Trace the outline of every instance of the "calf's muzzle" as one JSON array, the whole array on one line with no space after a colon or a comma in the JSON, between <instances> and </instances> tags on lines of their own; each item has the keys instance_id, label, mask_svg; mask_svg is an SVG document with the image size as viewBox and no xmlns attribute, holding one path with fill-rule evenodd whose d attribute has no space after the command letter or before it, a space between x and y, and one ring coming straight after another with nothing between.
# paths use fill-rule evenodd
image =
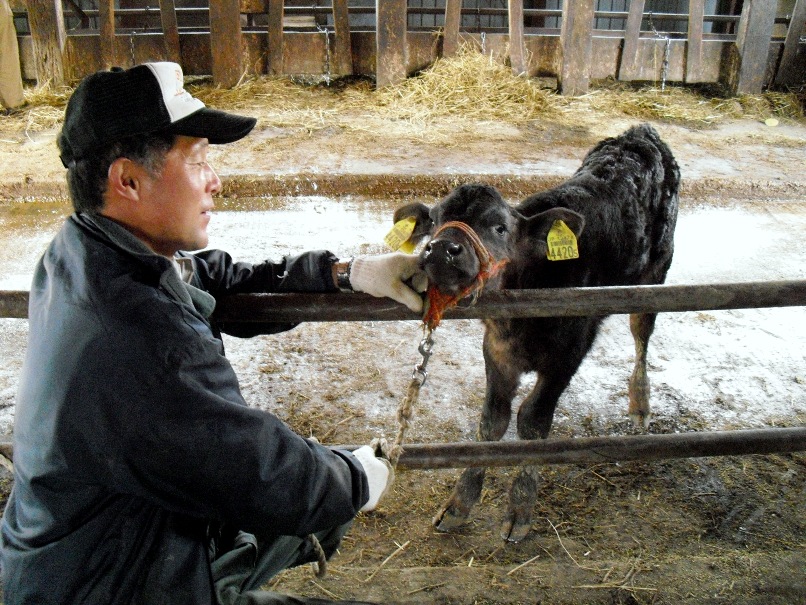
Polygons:
<instances>
[{"instance_id":1,"label":"calf's muzzle","mask_svg":"<svg viewBox=\"0 0 806 605\"><path fill-rule=\"evenodd\" d=\"M421 263L428 277L430 283L437 286L441 291L448 293L456 293L472 284L475 280L480 270L480 263L473 247L449 237L442 236L432 240L426 245L421 254Z\"/></svg>"}]
</instances>

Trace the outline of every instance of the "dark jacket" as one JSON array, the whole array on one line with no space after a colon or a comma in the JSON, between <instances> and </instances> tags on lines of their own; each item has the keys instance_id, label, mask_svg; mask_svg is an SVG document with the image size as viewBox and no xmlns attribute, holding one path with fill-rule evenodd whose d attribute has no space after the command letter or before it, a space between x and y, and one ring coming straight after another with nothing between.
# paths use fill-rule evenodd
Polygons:
<instances>
[{"instance_id":1,"label":"dark jacket","mask_svg":"<svg viewBox=\"0 0 806 605\"><path fill-rule=\"evenodd\" d=\"M350 453L333 451L297 436L274 415L246 406L216 329L208 319L215 299L237 291L335 290L330 275L333 256L324 251L257 265L235 263L221 250L191 255L195 270L190 287L181 281L170 260L154 254L121 227L102 217L78 214L69 218L38 264L31 289L29 342L17 399L14 438L14 486L3 517L0 534L5 604L46 603L131 604L136 602L204 605L214 602L209 563L210 537L222 523L267 538L276 535L304 535L348 522L368 499L367 478Z\"/></svg>"}]
</instances>

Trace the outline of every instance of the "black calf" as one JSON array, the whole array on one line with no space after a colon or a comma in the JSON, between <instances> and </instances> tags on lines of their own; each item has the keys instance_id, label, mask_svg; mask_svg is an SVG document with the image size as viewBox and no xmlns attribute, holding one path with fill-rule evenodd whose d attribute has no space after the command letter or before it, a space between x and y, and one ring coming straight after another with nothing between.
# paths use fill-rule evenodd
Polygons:
<instances>
[{"instance_id":1,"label":"black calf","mask_svg":"<svg viewBox=\"0 0 806 605\"><path fill-rule=\"evenodd\" d=\"M495 261L508 260L503 269L487 281L485 288L522 289L651 284L662 284L672 261L674 232L678 207L679 170L671 152L651 126L641 125L599 143L590 151L573 177L558 187L530 196L513 209L492 186L462 185L430 209L422 204L410 204L395 212L395 221L411 216L418 220L412 240L424 239L450 220L471 226ZM604 317L574 317L485 320L484 355L486 370L486 393L478 433L479 440L500 440L509 425L511 404L522 374L537 371L537 384L517 409L517 435L523 439L547 438L557 402L588 352ZM420 254L431 285L450 295L462 292L477 278L480 262L464 230L450 226L428 242ZM636 348L635 368L629 382L629 414L637 425L647 427L650 417L646 368L646 348L655 323L656 314L632 314L629 321ZM538 481L537 467L524 467L511 488L509 510L501 532L505 540L518 541L528 534ZM485 469L466 468L448 501L434 519L437 529L448 530L463 523L480 496Z\"/></svg>"}]
</instances>

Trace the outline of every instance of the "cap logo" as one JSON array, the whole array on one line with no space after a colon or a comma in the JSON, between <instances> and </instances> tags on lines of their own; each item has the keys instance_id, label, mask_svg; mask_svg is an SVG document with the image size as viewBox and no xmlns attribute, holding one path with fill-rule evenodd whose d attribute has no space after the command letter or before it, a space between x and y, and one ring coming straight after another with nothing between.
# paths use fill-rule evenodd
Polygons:
<instances>
[{"instance_id":1,"label":"cap logo","mask_svg":"<svg viewBox=\"0 0 806 605\"><path fill-rule=\"evenodd\" d=\"M175 97L183 94L186 92L183 87L183 74L181 68L177 67L175 70L176 86Z\"/></svg>"},{"instance_id":2,"label":"cap logo","mask_svg":"<svg viewBox=\"0 0 806 605\"><path fill-rule=\"evenodd\" d=\"M151 70L158 82L162 93L164 103L171 119L172 124L205 107L203 102L191 96L183 87L183 73L181 68L178 64L171 62L157 62L144 64Z\"/></svg>"}]
</instances>

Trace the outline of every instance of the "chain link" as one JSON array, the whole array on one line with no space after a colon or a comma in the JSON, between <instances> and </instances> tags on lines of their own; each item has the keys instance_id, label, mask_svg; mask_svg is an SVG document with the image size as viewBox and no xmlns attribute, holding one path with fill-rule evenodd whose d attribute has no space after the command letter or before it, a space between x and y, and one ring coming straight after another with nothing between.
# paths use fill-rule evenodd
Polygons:
<instances>
[{"instance_id":1,"label":"chain link","mask_svg":"<svg viewBox=\"0 0 806 605\"><path fill-rule=\"evenodd\" d=\"M652 12L648 13L649 25L656 38L665 41L664 48L664 54L661 67L661 91L664 91L668 73L669 58L670 50L671 37L667 34L664 36L657 31L652 18Z\"/></svg>"},{"instance_id":2,"label":"chain link","mask_svg":"<svg viewBox=\"0 0 806 605\"><path fill-rule=\"evenodd\" d=\"M419 353L422 355L422 360L419 364L415 365L412 377L413 380L418 380L420 388L425 383L428 374L426 370L426 366L431 355L434 342L431 328L426 328L426 335L421 341L418 348Z\"/></svg>"},{"instance_id":3,"label":"chain link","mask_svg":"<svg viewBox=\"0 0 806 605\"><path fill-rule=\"evenodd\" d=\"M326 52L325 57L324 76L326 85L330 86L331 80L331 61L330 42L329 31L326 26L324 26L317 24L316 26L318 31L324 34L325 40L325 48Z\"/></svg>"}]
</instances>

